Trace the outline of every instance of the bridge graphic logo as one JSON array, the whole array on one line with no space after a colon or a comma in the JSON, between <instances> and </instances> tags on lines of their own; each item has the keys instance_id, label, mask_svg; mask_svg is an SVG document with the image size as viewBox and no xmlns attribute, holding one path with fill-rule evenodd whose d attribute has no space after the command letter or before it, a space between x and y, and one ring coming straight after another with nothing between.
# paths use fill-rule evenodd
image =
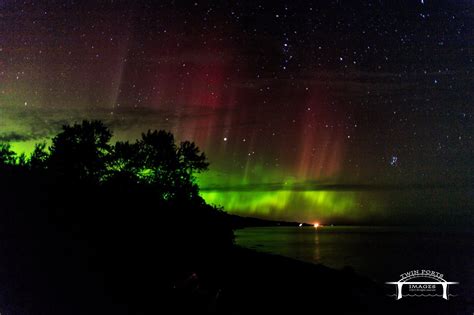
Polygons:
<instances>
[{"instance_id":1,"label":"bridge graphic logo","mask_svg":"<svg viewBox=\"0 0 474 315\"><path fill-rule=\"evenodd\" d=\"M395 282L386 282L386 284L391 284L396 286L396 292L395 296L398 301L404 296L408 296L412 297L417 296L440 296L447 301L453 295L449 294L449 286L452 285L459 284L459 282L450 282L445 280L443 274L429 270L414 270L407 272L400 275L400 280ZM406 288L404 293L403 288Z\"/></svg>"}]
</instances>

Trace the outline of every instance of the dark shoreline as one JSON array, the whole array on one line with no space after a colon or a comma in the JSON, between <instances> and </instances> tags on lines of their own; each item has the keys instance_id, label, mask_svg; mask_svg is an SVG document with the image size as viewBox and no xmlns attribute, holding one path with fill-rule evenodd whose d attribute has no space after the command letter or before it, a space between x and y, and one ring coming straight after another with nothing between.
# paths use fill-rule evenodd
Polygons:
<instances>
[{"instance_id":1,"label":"dark shoreline","mask_svg":"<svg viewBox=\"0 0 474 315\"><path fill-rule=\"evenodd\" d=\"M140 253L123 251L107 253L104 260L81 241L73 242L70 238L66 243L53 238L21 239L14 237L4 240L1 249L9 260L2 262L7 278L3 277L3 308L6 314L113 314L145 314L158 310L166 310L167 314L207 313L212 314L254 314L258 313L297 314L305 312L331 314L468 314L472 304L465 305L461 296L448 301L438 298L409 298L398 301L389 296L394 290L356 273L350 268L338 270L277 255L259 252L234 245L220 250L185 247L164 246L153 255L154 247Z\"/></svg>"},{"instance_id":2,"label":"dark shoreline","mask_svg":"<svg viewBox=\"0 0 474 315\"><path fill-rule=\"evenodd\" d=\"M332 309L332 312L347 314L375 314L381 301L389 300L384 294L382 288L370 280L355 274L350 268L340 271L320 265L302 262L281 256L262 253L236 246L226 255L227 265L222 267L214 266L210 269L197 267L198 271L190 273L188 277L180 281L181 287L174 287L172 291L176 302L184 298L190 299L180 311L197 311L200 307L202 311L214 311L225 314L247 314L272 312L289 314L307 311L314 311L315 303L318 309ZM369 303L368 299L374 297L378 299ZM200 282L208 284L202 288ZM344 303L339 303L342 298Z\"/></svg>"},{"instance_id":3,"label":"dark shoreline","mask_svg":"<svg viewBox=\"0 0 474 315\"><path fill-rule=\"evenodd\" d=\"M387 288L381 283L377 283L366 277L355 273L350 267L338 270L321 265L304 262L277 255L259 252L236 246L226 255L227 265L220 267L216 265L198 268L193 272L189 272L176 283L172 284L172 305L181 305L176 311L194 311L224 314L249 314L260 313L297 314L305 312L318 312L325 309L324 314L421 314L432 312L439 314L465 314L469 307L457 299L446 301L439 298L433 299L406 299L397 301L391 296L393 288Z\"/></svg>"}]
</instances>

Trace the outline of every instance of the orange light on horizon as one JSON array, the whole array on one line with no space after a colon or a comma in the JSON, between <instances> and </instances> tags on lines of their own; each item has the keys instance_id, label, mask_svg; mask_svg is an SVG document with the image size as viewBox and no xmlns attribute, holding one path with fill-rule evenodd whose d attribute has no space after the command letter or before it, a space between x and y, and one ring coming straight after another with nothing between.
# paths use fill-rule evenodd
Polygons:
<instances>
[{"instance_id":1,"label":"orange light on horizon","mask_svg":"<svg viewBox=\"0 0 474 315\"><path fill-rule=\"evenodd\" d=\"M317 228L321 225L317 222L315 223L314 224L314 228Z\"/></svg>"}]
</instances>

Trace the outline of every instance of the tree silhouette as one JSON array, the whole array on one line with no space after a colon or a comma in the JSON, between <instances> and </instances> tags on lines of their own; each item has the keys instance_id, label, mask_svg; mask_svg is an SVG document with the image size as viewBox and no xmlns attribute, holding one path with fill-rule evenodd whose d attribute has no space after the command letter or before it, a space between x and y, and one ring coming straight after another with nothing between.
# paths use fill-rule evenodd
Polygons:
<instances>
[{"instance_id":1,"label":"tree silhouette","mask_svg":"<svg viewBox=\"0 0 474 315\"><path fill-rule=\"evenodd\" d=\"M193 142L185 141L180 144L180 146L178 150L178 154L180 162L182 168L186 170L189 174L193 174L194 171L198 173L204 171L208 169L209 164L206 157L204 153L200 153L199 149Z\"/></svg>"},{"instance_id":2,"label":"tree silhouette","mask_svg":"<svg viewBox=\"0 0 474 315\"><path fill-rule=\"evenodd\" d=\"M49 157L49 153L46 150L46 143L38 143L40 144L36 144L34 150L30 156L28 161L29 163L30 168L34 170L43 170L47 168L47 162Z\"/></svg>"},{"instance_id":3,"label":"tree silhouette","mask_svg":"<svg viewBox=\"0 0 474 315\"><path fill-rule=\"evenodd\" d=\"M136 143L124 142L118 141L112 148L110 157L107 164L108 176L108 181L112 181L116 182L118 181L126 183L138 183L138 177L137 175L141 167L138 157L138 147Z\"/></svg>"},{"instance_id":4,"label":"tree silhouette","mask_svg":"<svg viewBox=\"0 0 474 315\"><path fill-rule=\"evenodd\" d=\"M143 181L154 185L161 192L164 199L189 198L197 197L198 188L194 181L193 173L207 170L208 164L204 153L200 153L199 148L193 143L188 141L180 143L180 147L176 146L173 134L162 130L158 131L155 130L142 134L142 138L136 143L136 148L139 152L134 158L135 163L128 163L128 165L134 165L134 169L138 178Z\"/></svg>"},{"instance_id":5,"label":"tree silhouette","mask_svg":"<svg viewBox=\"0 0 474 315\"><path fill-rule=\"evenodd\" d=\"M16 163L16 156L15 152L11 150L11 148L10 144L6 143L0 143L0 166L4 166L13 165Z\"/></svg>"},{"instance_id":6,"label":"tree silhouette","mask_svg":"<svg viewBox=\"0 0 474 315\"><path fill-rule=\"evenodd\" d=\"M84 121L80 124L68 125L63 126L63 131L52 139L52 144L50 148L50 156L48 160L48 167L60 174L77 179L87 179L96 181L100 181L106 173L107 158L111 148L109 144L112 134L110 130L100 121Z\"/></svg>"},{"instance_id":7,"label":"tree silhouette","mask_svg":"<svg viewBox=\"0 0 474 315\"><path fill-rule=\"evenodd\" d=\"M139 158L138 158L141 168L139 171L138 176L150 183L159 184L165 187L173 184L174 176L178 169L179 165L179 161L176 152L177 149L175 144L174 137L171 133L162 130L158 131L149 131L146 133L142 134L142 138L137 142L139 153Z\"/></svg>"}]
</instances>

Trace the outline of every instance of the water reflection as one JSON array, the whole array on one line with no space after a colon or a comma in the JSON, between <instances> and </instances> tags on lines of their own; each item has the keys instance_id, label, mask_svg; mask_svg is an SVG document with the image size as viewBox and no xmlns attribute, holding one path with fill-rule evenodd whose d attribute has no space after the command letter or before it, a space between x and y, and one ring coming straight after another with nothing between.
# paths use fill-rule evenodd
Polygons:
<instances>
[{"instance_id":1,"label":"water reflection","mask_svg":"<svg viewBox=\"0 0 474 315\"><path fill-rule=\"evenodd\" d=\"M314 229L314 262L316 263L320 263L321 258L320 253L320 246L319 231L318 229Z\"/></svg>"}]
</instances>

